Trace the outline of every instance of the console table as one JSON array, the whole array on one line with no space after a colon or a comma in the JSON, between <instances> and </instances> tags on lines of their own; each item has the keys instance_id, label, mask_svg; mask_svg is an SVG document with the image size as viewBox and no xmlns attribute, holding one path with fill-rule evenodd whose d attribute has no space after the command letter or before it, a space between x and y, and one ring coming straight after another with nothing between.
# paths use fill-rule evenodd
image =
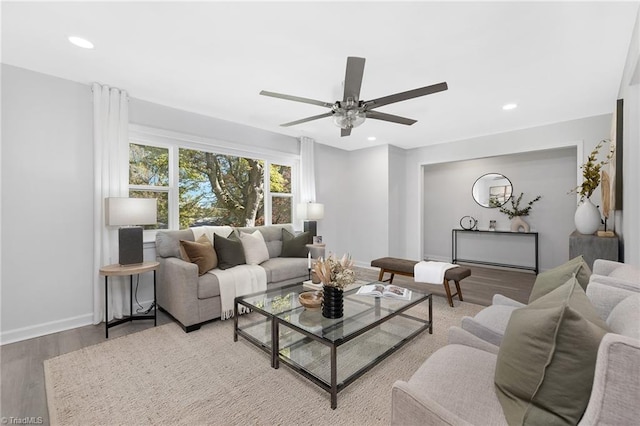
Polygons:
<instances>
[{"instance_id":1,"label":"console table","mask_svg":"<svg viewBox=\"0 0 640 426\"><path fill-rule=\"evenodd\" d=\"M456 263L460 262L495 266L529 270L534 271L537 275L539 271L538 240L538 232L520 232L500 231L476 230L452 229L452 263ZM457 255L458 247L458 233L470 233L480 235L488 234L510 236L524 238L533 238L535 249L535 267L512 264L485 261L469 259L459 259Z\"/></svg>"}]
</instances>

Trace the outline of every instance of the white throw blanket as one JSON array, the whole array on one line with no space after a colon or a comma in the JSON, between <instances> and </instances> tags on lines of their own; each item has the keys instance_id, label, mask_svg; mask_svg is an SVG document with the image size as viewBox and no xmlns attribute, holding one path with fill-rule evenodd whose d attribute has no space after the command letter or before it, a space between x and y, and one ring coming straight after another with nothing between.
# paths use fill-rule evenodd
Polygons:
<instances>
[{"instance_id":1,"label":"white throw blanket","mask_svg":"<svg viewBox=\"0 0 640 426\"><path fill-rule=\"evenodd\" d=\"M266 291L267 285L266 270L258 265L239 265L227 270L214 269L208 272L214 275L218 278L220 289L220 297L222 310L221 315L221 320L232 318L234 315L234 305L235 297L262 291ZM246 307L240 306L239 313L241 314L247 311Z\"/></svg>"},{"instance_id":2,"label":"white throw blanket","mask_svg":"<svg viewBox=\"0 0 640 426\"><path fill-rule=\"evenodd\" d=\"M420 261L414 267L414 278L415 282L421 282L435 284L444 284L444 277L447 270L459 266L459 265L444 262L426 261Z\"/></svg>"}]
</instances>

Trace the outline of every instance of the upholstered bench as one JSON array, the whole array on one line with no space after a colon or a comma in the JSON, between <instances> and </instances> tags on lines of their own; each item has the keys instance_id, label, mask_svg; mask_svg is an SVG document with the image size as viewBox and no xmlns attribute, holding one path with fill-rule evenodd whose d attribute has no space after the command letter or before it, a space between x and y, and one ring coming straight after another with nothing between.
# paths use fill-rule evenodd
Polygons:
<instances>
[{"instance_id":1,"label":"upholstered bench","mask_svg":"<svg viewBox=\"0 0 640 426\"><path fill-rule=\"evenodd\" d=\"M380 268L378 280L380 281L392 283L393 279L396 274L400 275L414 277L414 266L420 262L411 260L389 257L372 260L371 266ZM460 301L463 301L460 285L461 280L471 275L470 268L459 266L454 268L448 269L445 273L443 285L446 292L449 305L453 307L452 297L457 295ZM450 280L454 281L457 292L452 295L449 285ZM390 273L390 278L383 280L385 272Z\"/></svg>"}]
</instances>

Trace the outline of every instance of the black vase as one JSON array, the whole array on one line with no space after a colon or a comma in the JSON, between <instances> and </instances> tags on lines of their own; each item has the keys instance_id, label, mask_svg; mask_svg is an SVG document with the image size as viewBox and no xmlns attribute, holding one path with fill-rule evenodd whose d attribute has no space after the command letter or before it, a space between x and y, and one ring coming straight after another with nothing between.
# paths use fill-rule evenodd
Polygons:
<instances>
[{"instance_id":1,"label":"black vase","mask_svg":"<svg viewBox=\"0 0 640 426\"><path fill-rule=\"evenodd\" d=\"M343 315L343 290L336 287L328 286L324 285L323 288L323 294L322 315L327 318L341 318Z\"/></svg>"}]
</instances>

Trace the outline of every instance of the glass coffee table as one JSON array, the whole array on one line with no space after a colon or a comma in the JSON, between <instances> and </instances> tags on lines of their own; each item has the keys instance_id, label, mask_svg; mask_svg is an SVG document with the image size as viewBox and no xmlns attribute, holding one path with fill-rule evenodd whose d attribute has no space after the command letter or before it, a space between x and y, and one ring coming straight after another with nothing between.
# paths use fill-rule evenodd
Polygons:
<instances>
[{"instance_id":1,"label":"glass coffee table","mask_svg":"<svg viewBox=\"0 0 640 426\"><path fill-rule=\"evenodd\" d=\"M432 334L432 303L431 294L413 290L409 300L357 295L355 288L344 293L344 317L336 319L323 318L321 309L307 309L300 305L297 295L308 290L299 283L284 287L235 298L234 342L240 335L269 354L272 367L277 369L282 362L331 394L331 408L337 408L337 394L343 389L420 333L427 330ZM427 318L422 318L408 310L422 303L428 303ZM251 309L253 313L246 315L237 315L241 306Z\"/></svg>"}]
</instances>

